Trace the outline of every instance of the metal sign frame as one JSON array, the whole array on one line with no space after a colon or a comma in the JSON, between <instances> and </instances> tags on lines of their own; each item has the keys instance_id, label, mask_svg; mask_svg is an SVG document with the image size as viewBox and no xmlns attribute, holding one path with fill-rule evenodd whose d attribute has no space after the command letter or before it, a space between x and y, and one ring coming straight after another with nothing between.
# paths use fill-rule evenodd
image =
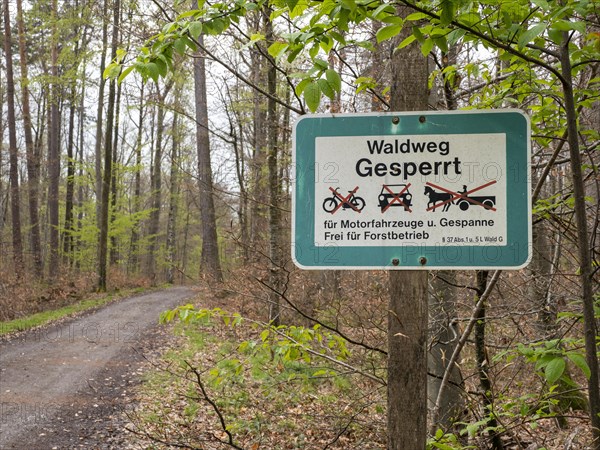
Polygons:
<instances>
[{"instance_id":1,"label":"metal sign frame","mask_svg":"<svg viewBox=\"0 0 600 450\"><path fill-rule=\"evenodd\" d=\"M518 269L527 265L531 257L531 230L530 124L528 116L518 109L498 110L474 110L443 112L423 112L356 114L323 114L302 116L293 126L292 230L292 257L296 265L304 269ZM360 156L348 145L327 149L329 155L336 155L329 161L317 160L318 139L334 138L326 142L343 144L373 139L392 139L410 136L413 140L443 138L468 143L472 136L477 136L479 142L487 136L501 136L506 148L500 153L498 163L503 169L500 196L506 203L498 208L498 216L505 220L501 241L471 242L470 238L454 241L450 238L432 242L407 239L369 245L361 240L357 246L345 242L322 242L316 237L315 220L322 221L323 214L353 214L357 218L365 204L358 186L346 186L348 193L334 190L335 182L354 184L344 172L332 177L341 161L354 160ZM438 187L436 194L447 194L446 200L431 204L427 212L440 214L452 204L453 211L468 209L495 209L496 205L485 196L468 196L492 183L475 187L464 186L464 192L435 183L425 176L420 176L420 184ZM382 184L381 214L387 213L390 206L403 206L406 214L412 213L410 200L404 195L413 179L392 179L387 166L382 163L379 171L374 163L365 173L383 175L376 179L363 181ZM331 197L327 206L322 198L326 190ZM469 153L475 162L479 156L476 151ZM425 162L428 174L433 163ZM396 185L399 192L395 192L389 187ZM452 168L452 162L448 162L445 169ZM396 159L401 162L403 155L396 155ZM441 233L441 225L435 233ZM460 170L458 161L456 171Z\"/></svg>"}]
</instances>

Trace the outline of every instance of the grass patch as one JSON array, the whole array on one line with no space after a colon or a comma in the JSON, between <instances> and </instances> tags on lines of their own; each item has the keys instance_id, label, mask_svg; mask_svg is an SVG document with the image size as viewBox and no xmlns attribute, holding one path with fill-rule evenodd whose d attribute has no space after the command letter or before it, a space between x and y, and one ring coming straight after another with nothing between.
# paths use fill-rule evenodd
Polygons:
<instances>
[{"instance_id":1,"label":"grass patch","mask_svg":"<svg viewBox=\"0 0 600 450\"><path fill-rule=\"evenodd\" d=\"M134 289L127 291L121 291L118 295L110 294L95 298L83 300L76 303L53 310L44 311L16 319L4 322L0 322L0 336L6 335L11 333L28 330L60 319L98 307L103 306L119 298L121 298L144 291L140 289Z\"/></svg>"}]
</instances>

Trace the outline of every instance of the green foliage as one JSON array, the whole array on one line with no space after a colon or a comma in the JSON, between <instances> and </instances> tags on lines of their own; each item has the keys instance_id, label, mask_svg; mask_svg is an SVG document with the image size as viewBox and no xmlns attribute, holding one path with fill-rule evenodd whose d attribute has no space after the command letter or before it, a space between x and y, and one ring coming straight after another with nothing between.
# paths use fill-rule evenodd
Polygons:
<instances>
[{"instance_id":1,"label":"green foliage","mask_svg":"<svg viewBox=\"0 0 600 450\"><path fill-rule=\"evenodd\" d=\"M177 366L184 375L167 381L163 380L151 386L154 392L164 388L172 393L176 388L177 410L180 418L189 428L202 417L201 427L206 430L207 414L205 398L198 395L197 373L204 390L217 406L225 420L228 429L240 443L245 435L252 443L257 435L277 434L294 440L298 447L314 447L316 440L315 433L334 433L327 439L333 439L339 433L354 436L355 428L382 429L371 424L374 414L381 415L383 410L379 403L381 386L371 386L369 380L363 385L348 365L354 357L345 340L319 327L277 326L258 322L220 309L198 309L191 305L185 305L161 314L161 323L175 322L187 339L169 355L167 363L172 374ZM356 419L360 414L370 418L365 422ZM372 404L378 406L378 412L369 413ZM196 372L190 377L190 368L196 366ZM357 393L357 385L368 388ZM376 400L368 399L370 395L375 395ZM337 366L337 360L346 366Z\"/></svg>"},{"instance_id":2,"label":"green foliage","mask_svg":"<svg viewBox=\"0 0 600 450\"><path fill-rule=\"evenodd\" d=\"M551 385L555 384L561 378L566 382L570 384L574 383L566 374L567 361L572 362L583 374L588 379L590 375L590 370L586 362L585 357L581 350L580 351L582 342L578 340L565 339L561 340L557 339L556 339L526 345L524 344L519 344L516 350L519 354L525 357L528 362L533 363L536 371Z\"/></svg>"},{"instance_id":3,"label":"green foliage","mask_svg":"<svg viewBox=\"0 0 600 450\"><path fill-rule=\"evenodd\" d=\"M341 90L339 75L333 75L325 60L330 50L348 45L345 35L355 25L375 21L382 23L376 35L377 44L395 38L403 28L410 27L411 34L396 46L399 49L416 42L425 56L438 48L443 54L452 46L460 42L472 44L500 52L500 56L511 63L510 71L518 72L517 66L522 64L528 68L543 68L555 77L560 77L559 67L548 62L545 56L552 56L567 35L578 35L580 39L570 38L572 64L575 72L596 59L600 40L596 34L587 32L585 18L595 13L597 2L568 0L561 6L542 0L535 1L533 10L518 0L470 2L462 0L442 0L438 2L417 2L407 4L413 12L404 19L398 17L395 7L386 2L359 0L309 0L301 2L294 0L232 0L211 4L200 2L198 9L184 12L168 23L141 48L133 61L126 62L123 53L106 69L106 76L123 78L133 70L137 71L143 78L157 80L172 71L174 56L197 50L197 39L202 35L218 35L227 31L231 25L239 23L242 17L261 9L270 9L270 20L276 25L280 16L287 16L295 25L292 32L283 33L274 41L268 43L268 54L279 63L293 63L301 54L310 65L299 77L295 92L303 97L310 111L317 111L323 96L331 98ZM246 45L253 45L265 39L261 34L253 34ZM369 49L374 48L369 40L355 40L354 44ZM363 81L357 80L357 92L371 86ZM547 102L546 108L556 108L556 102ZM547 87L552 90L557 88L551 84Z\"/></svg>"},{"instance_id":4,"label":"green foliage","mask_svg":"<svg viewBox=\"0 0 600 450\"><path fill-rule=\"evenodd\" d=\"M325 331L318 324L311 328L281 325L276 327L271 325L255 323L255 327L261 327L259 339L252 341L242 341L236 350L243 355L250 355L256 358L260 359L266 355L282 364L299 362L312 363L314 356L324 355L335 358L340 361L345 361L351 356L345 340L336 334ZM193 305L188 304L162 313L160 317L161 324L178 320L189 325L208 325L219 319L224 325L234 327L238 326L244 321L239 313L229 313L219 308L196 310ZM319 370L311 375L315 376L322 376L331 372ZM236 359L235 364L240 363Z\"/></svg>"},{"instance_id":5,"label":"green foliage","mask_svg":"<svg viewBox=\"0 0 600 450\"><path fill-rule=\"evenodd\" d=\"M460 441L458 437L452 433L446 433L442 430L438 429L434 437L428 439L426 447L426 450L433 450L437 449L442 450L459 450L476 449L476 446L463 446Z\"/></svg>"}]
</instances>

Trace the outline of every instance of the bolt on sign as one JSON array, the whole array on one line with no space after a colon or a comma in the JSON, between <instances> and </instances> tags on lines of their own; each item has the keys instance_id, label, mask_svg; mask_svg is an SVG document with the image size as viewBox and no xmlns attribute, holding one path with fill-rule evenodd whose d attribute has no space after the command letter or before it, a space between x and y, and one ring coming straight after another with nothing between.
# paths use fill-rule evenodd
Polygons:
<instances>
[{"instance_id":1,"label":"bolt on sign","mask_svg":"<svg viewBox=\"0 0 600 450\"><path fill-rule=\"evenodd\" d=\"M501 269L522 268L529 262L531 255L530 129L528 116L518 110L504 110L316 115L303 116L295 123L293 140L292 257L300 268L373 269Z\"/></svg>"}]
</instances>

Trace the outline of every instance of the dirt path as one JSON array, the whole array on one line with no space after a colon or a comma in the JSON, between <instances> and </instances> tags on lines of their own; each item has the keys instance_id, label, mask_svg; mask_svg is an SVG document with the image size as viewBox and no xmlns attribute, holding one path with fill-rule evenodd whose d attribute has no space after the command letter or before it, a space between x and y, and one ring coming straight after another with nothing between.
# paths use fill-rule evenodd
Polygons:
<instances>
[{"instance_id":1,"label":"dirt path","mask_svg":"<svg viewBox=\"0 0 600 450\"><path fill-rule=\"evenodd\" d=\"M195 293L189 288L178 287L172 289L135 296L109 305L94 313L57 325L31 331L7 342L0 343L0 449L58 449L75 448L100 449L119 448L120 411L133 405L128 404L128 392L139 379L138 366L144 354L160 346L162 332L156 324L160 312L184 303Z\"/></svg>"}]
</instances>

